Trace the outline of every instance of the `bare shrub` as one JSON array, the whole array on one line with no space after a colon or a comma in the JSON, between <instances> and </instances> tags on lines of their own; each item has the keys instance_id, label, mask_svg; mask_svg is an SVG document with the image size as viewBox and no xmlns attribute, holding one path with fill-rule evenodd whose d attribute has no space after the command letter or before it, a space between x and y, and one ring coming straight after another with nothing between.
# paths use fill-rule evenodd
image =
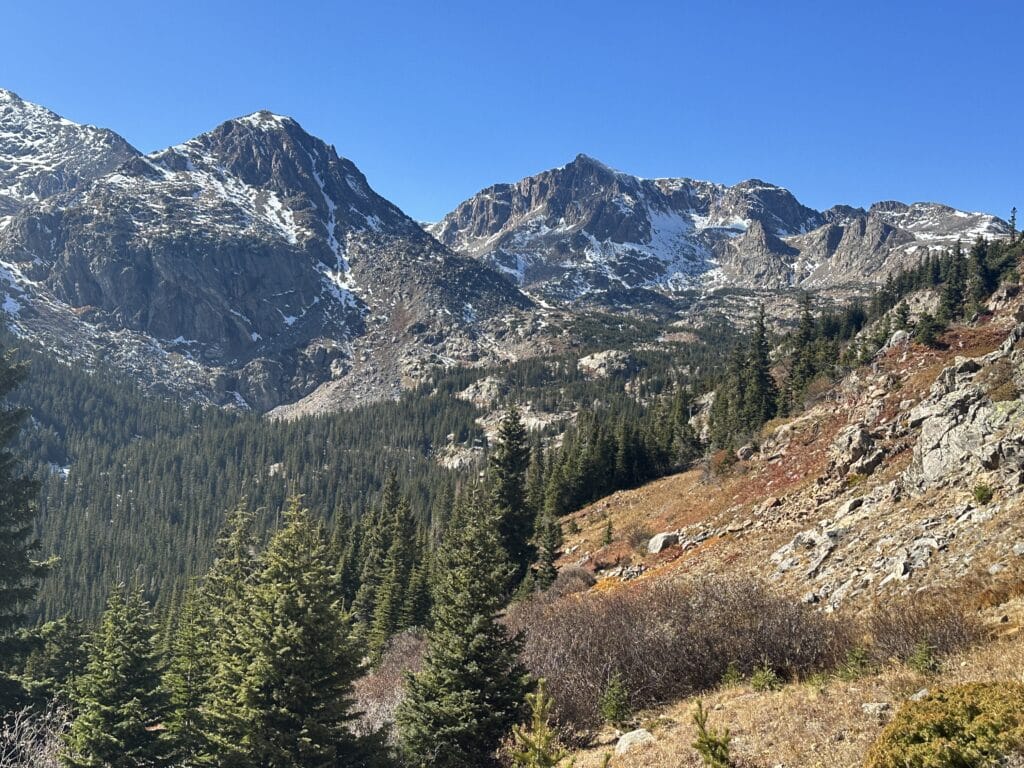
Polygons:
<instances>
[{"instance_id":1,"label":"bare shrub","mask_svg":"<svg viewBox=\"0 0 1024 768\"><path fill-rule=\"evenodd\" d=\"M571 596L556 601L533 600L513 606L508 619L513 630L524 632L524 661L532 674L547 679L560 723L586 730L601 722L599 703L609 681L618 674L637 707L715 687L730 666L747 675L766 664L783 679L833 667L851 649L853 633L835 619L816 612L794 600L777 596L757 582L716 579L700 583L658 583L610 592Z\"/></svg>"},{"instance_id":2,"label":"bare shrub","mask_svg":"<svg viewBox=\"0 0 1024 768\"><path fill-rule=\"evenodd\" d=\"M962 602L932 593L920 593L913 596L892 599L874 607L868 619L868 629L871 635L873 651L878 661L885 662L894 659L907 661L921 652L922 647L927 647L934 656L942 656L961 650L982 640L984 636L984 628L978 614Z\"/></svg>"},{"instance_id":3,"label":"bare shrub","mask_svg":"<svg viewBox=\"0 0 1024 768\"><path fill-rule=\"evenodd\" d=\"M421 631L413 629L395 635L389 642L378 665L356 681L354 685L357 711L361 713L354 729L358 735L368 735L388 728L394 723L395 713L405 694L407 673L420 671L426 649L426 641Z\"/></svg>"},{"instance_id":4,"label":"bare shrub","mask_svg":"<svg viewBox=\"0 0 1024 768\"><path fill-rule=\"evenodd\" d=\"M547 591L546 596L550 599L557 599L568 595L586 591L596 584L596 578L588 571L579 567L569 567L559 571L555 581Z\"/></svg>"},{"instance_id":5,"label":"bare shrub","mask_svg":"<svg viewBox=\"0 0 1024 768\"><path fill-rule=\"evenodd\" d=\"M62 736L70 724L70 712L65 708L54 704L42 711L28 708L15 711L0 721L0 768L57 768L61 766Z\"/></svg>"},{"instance_id":6,"label":"bare shrub","mask_svg":"<svg viewBox=\"0 0 1024 768\"><path fill-rule=\"evenodd\" d=\"M624 530L624 537L629 546L634 550L645 550L648 543L653 534L649 527L639 522L635 522L628 523Z\"/></svg>"}]
</instances>

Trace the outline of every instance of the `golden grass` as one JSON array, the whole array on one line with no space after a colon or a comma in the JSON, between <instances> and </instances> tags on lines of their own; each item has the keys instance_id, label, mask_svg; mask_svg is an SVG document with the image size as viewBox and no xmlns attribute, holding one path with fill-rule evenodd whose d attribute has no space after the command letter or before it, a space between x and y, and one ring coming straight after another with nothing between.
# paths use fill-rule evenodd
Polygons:
<instances>
[{"instance_id":1,"label":"golden grass","mask_svg":"<svg viewBox=\"0 0 1024 768\"><path fill-rule=\"evenodd\" d=\"M938 674L925 676L900 665L851 681L832 679L822 683L794 682L775 692L757 693L745 685L719 690L702 698L710 712L709 725L717 729L728 727L732 734L732 753L742 766L775 766L781 764L789 768L841 768L860 766L869 748L889 718L865 714L862 704L890 703L889 717L907 698L922 689L968 682L1024 681L1024 638L1017 637L1010 640L992 642L946 660ZM697 699L689 699L640 714L639 724L650 729L658 741L610 761L609 768L671 768L675 766L700 766L699 758L690 746L695 734L691 716ZM606 733L603 742L575 754L575 768L600 768L604 754L614 751L614 740Z\"/></svg>"}]
</instances>

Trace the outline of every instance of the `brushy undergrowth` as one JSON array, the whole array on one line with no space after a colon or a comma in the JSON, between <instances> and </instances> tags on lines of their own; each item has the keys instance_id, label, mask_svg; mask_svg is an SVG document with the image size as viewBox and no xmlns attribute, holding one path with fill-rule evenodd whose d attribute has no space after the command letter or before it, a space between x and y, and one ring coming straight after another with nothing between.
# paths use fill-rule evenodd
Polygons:
<instances>
[{"instance_id":1,"label":"brushy undergrowth","mask_svg":"<svg viewBox=\"0 0 1024 768\"><path fill-rule=\"evenodd\" d=\"M865 768L983 768L996 765L1011 752L1024 746L1024 683L972 683L938 690L921 700L906 703L881 733L869 752L865 762Z\"/></svg>"}]
</instances>

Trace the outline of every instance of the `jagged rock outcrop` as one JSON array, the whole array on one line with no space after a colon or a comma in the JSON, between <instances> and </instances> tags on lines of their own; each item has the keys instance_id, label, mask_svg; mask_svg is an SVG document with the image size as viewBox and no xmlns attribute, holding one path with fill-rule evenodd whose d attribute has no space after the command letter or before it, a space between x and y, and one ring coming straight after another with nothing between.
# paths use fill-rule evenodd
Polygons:
<instances>
[{"instance_id":1,"label":"jagged rock outcrop","mask_svg":"<svg viewBox=\"0 0 1024 768\"><path fill-rule=\"evenodd\" d=\"M942 372L933 385L928 397L908 414L908 427L920 427L920 436L914 450L912 462L903 476L909 487L920 490L984 472L996 471L1018 484L1024 472L1024 402L1019 398L1024 389L1024 325L1017 325L997 351L978 359L962 358Z\"/></svg>"}]
</instances>

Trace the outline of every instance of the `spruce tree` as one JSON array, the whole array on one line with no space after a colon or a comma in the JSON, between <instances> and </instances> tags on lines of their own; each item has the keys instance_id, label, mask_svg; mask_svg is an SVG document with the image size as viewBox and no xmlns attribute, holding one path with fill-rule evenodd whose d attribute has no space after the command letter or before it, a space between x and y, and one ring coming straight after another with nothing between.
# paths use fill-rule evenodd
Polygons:
<instances>
[{"instance_id":1,"label":"spruce tree","mask_svg":"<svg viewBox=\"0 0 1024 768\"><path fill-rule=\"evenodd\" d=\"M180 606L175 612L168 645L168 661L162 684L168 698L169 712L166 724L168 735L171 741L176 768L191 768L202 765L207 744L201 719L204 701L209 692L211 669L209 657L210 628L203 615L205 604L197 587L193 586L185 594Z\"/></svg>"},{"instance_id":2,"label":"spruce tree","mask_svg":"<svg viewBox=\"0 0 1024 768\"><path fill-rule=\"evenodd\" d=\"M392 540L382 567L383 575L376 593L373 617L367 637L367 646L371 662L376 663L387 642L396 631L403 628L402 621L410 578L415 565L414 560L416 554L415 527L407 499L403 498L398 503L392 525Z\"/></svg>"},{"instance_id":3,"label":"spruce tree","mask_svg":"<svg viewBox=\"0 0 1024 768\"><path fill-rule=\"evenodd\" d=\"M83 622L68 615L60 619L43 624L33 635L34 648L26 660L24 671L24 682L33 702L41 708L54 701L66 705L70 705L75 680L82 672L88 660L85 646L86 636Z\"/></svg>"},{"instance_id":4,"label":"spruce tree","mask_svg":"<svg viewBox=\"0 0 1024 768\"><path fill-rule=\"evenodd\" d=\"M65 737L66 751L64 761L73 768L149 768L169 763L169 741L164 734L164 720L167 714L167 700L160 683L162 661L156 648L156 629L152 613L138 588L128 589L123 586L112 591L99 629L89 646L89 662L75 684L74 699L78 714Z\"/></svg>"},{"instance_id":5,"label":"spruce tree","mask_svg":"<svg viewBox=\"0 0 1024 768\"><path fill-rule=\"evenodd\" d=\"M385 483L380 504L374 515L365 515L361 522L361 562L359 566L359 583L352 605L357 635L365 640L372 624L379 586L384 578L384 564L394 536L394 526L400 500L395 472L390 472Z\"/></svg>"},{"instance_id":6,"label":"spruce tree","mask_svg":"<svg viewBox=\"0 0 1024 768\"><path fill-rule=\"evenodd\" d=\"M24 701L25 691L15 677L4 671L12 668L15 655L24 650L16 632L26 622L26 610L35 598L38 590L38 581L49 571L49 565L35 560L40 544L33 537L34 502L39 492L39 482L20 472L18 461L13 452L7 448L18 435L27 411L3 405L23 380L27 372L25 366L14 361L11 353L0 349L0 715L9 708L13 709Z\"/></svg>"},{"instance_id":7,"label":"spruce tree","mask_svg":"<svg viewBox=\"0 0 1024 768\"><path fill-rule=\"evenodd\" d=\"M234 730L243 735L229 764L278 768L337 768L377 764L382 758L382 748L376 739L357 738L349 727L357 716L353 709L352 684L359 673L359 655L350 638L350 623L342 610L340 587L324 528L293 500L285 512L283 526L272 538L260 560L261 567L245 595L249 619L239 630L240 643L246 648L248 660L236 697L240 704L232 714L241 719Z\"/></svg>"},{"instance_id":8,"label":"spruce tree","mask_svg":"<svg viewBox=\"0 0 1024 768\"><path fill-rule=\"evenodd\" d=\"M202 584L199 597L202 614L197 630L208 649L201 708L195 721L204 741L202 759L211 765L245 767L245 755L241 752L244 735L243 703L238 695L246 669L251 660L251 651L240 634L249 621L248 595L258 568L254 513L242 502L228 516L217 542L215 559Z\"/></svg>"},{"instance_id":9,"label":"spruce tree","mask_svg":"<svg viewBox=\"0 0 1024 768\"><path fill-rule=\"evenodd\" d=\"M952 322L963 315L966 286L965 267L961 243L958 239L948 262L946 278L941 292L939 314L940 319L947 323Z\"/></svg>"},{"instance_id":10,"label":"spruce tree","mask_svg":"<svg viewBox=\"0 0 1024 768\"><path fill-rule=\"evenodd\" d=\"M518 637L511 637L499 620L511 568L505 559L495 515L479 498L458 506L438 554L432 620L423 670L409 679L407 694L397 714L400 741L408 764L425 768L484 768L497 765L495 753L501 741L520 714L528 679L517 658L522 643Z\"/></svg>"},{"instance_id":11,"label":"spruce tree","mask_svg":"<svg viewBox=\"0 0 1024 768\"><path fill-rule=\"evenodd\" d=\"M745 383L741 411L742 425L745 432L753 431L775 416L777 408L778 396L777 388L771 373L770 349L766 330L764 305L761 305L749 344L744 375Z\"/></svg>"},{"instance_id":12,"label":"spruce tree","mask_svg":"<svg viewBox=\"0 0 1024 768\"><path fill-rule=\"evenodd\" d=\"M502 544L514 569L511 589L523 578L537 553L531 542L533 537L536 512L528 503L527 492L527 472L530 462L530 451L527 431L517 409L511 408L504 416L499 426L496 445L489 458L489 479L491 486L491 502L499 518L499 530Z\"/></svg>"},{"instance_id":13,"label":"spruce tree","mask_svg":"<svg viewBox=\"0 0 1024 768\"><path fill-rule=\"evenodd\" d=\"M538 526L538 558L533 581L538 589L545 590L553 584L559 573L555 564L558 556L558 549L560 545L559 524L548 513L544 513Z\"/></svg>"}]
</instances>

